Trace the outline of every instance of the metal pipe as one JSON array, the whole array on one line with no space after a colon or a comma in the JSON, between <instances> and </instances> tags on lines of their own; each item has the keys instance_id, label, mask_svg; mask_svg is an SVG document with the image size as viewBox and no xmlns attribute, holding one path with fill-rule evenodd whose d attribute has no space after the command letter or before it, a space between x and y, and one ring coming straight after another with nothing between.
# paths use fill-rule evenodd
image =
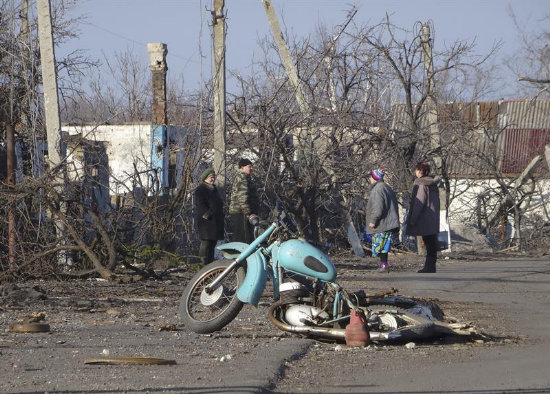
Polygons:
<instances>
[{"instance_id":1,"label":"metal pipe","mask_svg":"<svg viewBox=\"0 0 550 394\"><path fill-rule=\"evenodd\" d=\"M279 329L283 331L291 332L301 334L312 334L317 336L321 336L326 338L341 339L345 339L345 329L327 328L323 327L301 326L293 326L282 322L275 318L273 312L275 308L279 306L277 303L271 306L269 313L269 320Z\"/></svg>"},{"instance_id":2,"label":"metal pipe","mask_svg":"<svg viewBox=\"0 0 550 394\"><path fill-rule=\"evenodd\" d=\"M304 335L308 335L339 340L345 340L345 329L305 326L295 326L284 323L277 319L274 315L274 310L282 304L275 303L271 306L268 313L269 320L280 330ZM377 341L389 339L388 333L373 331L369 331L369 336L371 340Z\"/></svg>"}]
</instances>

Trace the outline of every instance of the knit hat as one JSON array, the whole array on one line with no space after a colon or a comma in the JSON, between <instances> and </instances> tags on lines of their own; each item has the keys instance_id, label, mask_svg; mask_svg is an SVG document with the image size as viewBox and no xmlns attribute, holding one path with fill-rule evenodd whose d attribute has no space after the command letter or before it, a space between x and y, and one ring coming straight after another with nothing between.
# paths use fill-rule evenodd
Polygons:
<instances>
[{"instance_id":1,"label":"knit hat","mask_svg":"<svg viewBox=\"0 0 550 394\"><path fill-rule=\"evenodd\" d=\"M378 181L383 180L385 173L385 169L379 168L375 169L373 169L370 171L370 175L374 180Z\"/></svg>"},{"instance_id":2,"label":"knit hat","mask_svg":"<svg viewBox=\"0 0 550 394\"><path fill-rule=\"evenodd\" d=\"M201 176L201 180L204 181L211 175L214 175L215 173L215 172L213 168L208 168L202 172Z\"/></svg>"},{"instance_id":3,"label":"knit hat","mask_svg":"<svg viewBox=\"0 0 550 394\"><path fill-rule=\"evenodd\" d=\"M253 164L250 160L245 158L240 158L238 162L238 167L239 169L243 167L248 165L252 165Z\"/></svg>"}]
</instances>

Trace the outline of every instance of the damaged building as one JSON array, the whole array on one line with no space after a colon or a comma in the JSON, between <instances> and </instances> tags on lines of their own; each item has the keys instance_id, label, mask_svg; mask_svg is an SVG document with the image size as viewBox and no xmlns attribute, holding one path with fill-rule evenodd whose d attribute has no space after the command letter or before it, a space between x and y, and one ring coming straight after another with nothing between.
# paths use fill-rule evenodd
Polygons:
<instances>
[{"instance_id":1,"label":"damaged building","mask_svg":"<svg viewBox=\"0 0 550 394\"><path fill-rule=\"evenodd\" d=\"M498 228L498 244L503 245L516 236L514 205L522 212L523 224L528 226L548 220L545 202L550 198L550 175L544 149L550 142L550 99L534 100L507 100L471 103L447 103L438 105L438 122L441 138L441 151L446 174L450 182L448 216L451 228L468 224L484 232L489 228ZM395 107L393 128L398 136L410 129L404 106ZM420 116L420 128L429 129L427 118Z\"/></svg>"}]
</instances>

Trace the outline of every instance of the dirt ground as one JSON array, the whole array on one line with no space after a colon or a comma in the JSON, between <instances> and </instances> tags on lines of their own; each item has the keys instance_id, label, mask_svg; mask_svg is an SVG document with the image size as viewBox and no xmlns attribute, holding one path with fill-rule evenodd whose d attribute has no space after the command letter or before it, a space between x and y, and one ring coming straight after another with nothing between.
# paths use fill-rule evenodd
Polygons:
<instances>
[{"instance_id":1,"label":"dirt ground","mask_svg":"<svg viewBox=\"0 0 550 394\"><path fill-rule=\"evenodd\" d=\"M372 370L397 371L415 363L451 364L478 357L488 348L512 349L531 340L520 332L514 317L480 301L460 301L436 300L447 316L451 316L460 321L471 321L486 334L486 338L466 340L444 339L417 344L414 352L401 345L370 345L365 348L355 348L301 339L280 331L270 325L267 319L269 298L265 297L258 308L246 306L234 322L220 332L208 335L200 335L189 332L178 322L177 312L179 298L191 272L173 272L167 280L120 284L94 279L65 282L53 281L38 281L0 286L0 392L254 392L275 391L279 392L354 391L345 385L351 374L368 374ZM376 260L334 256L339 273L338 282L350 290L380 291L388 289L387 281L379 282L375 273ZM175 361L177 365L93 365L86 362L98 357L151 357ZM47 333L12 333L9 326L34 312L43 312L51 330ZM414 271L421 266L420 256L410 253L391 256L392 272L388 276ZM315 386L324 377L340 382L332 389L322 389ZM450 265L462 259L457 257L441 260L441 265ZM347 366L343 368L327 367L327 362L332 366ZM231 376L240 376L238 382Z\"/></svg>"}]
</instances>

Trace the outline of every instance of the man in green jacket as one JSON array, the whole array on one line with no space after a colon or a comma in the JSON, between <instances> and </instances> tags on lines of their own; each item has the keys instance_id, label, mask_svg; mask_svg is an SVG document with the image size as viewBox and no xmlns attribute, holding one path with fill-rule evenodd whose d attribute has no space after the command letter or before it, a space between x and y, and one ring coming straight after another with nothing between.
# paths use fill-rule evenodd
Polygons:
<instances>
[{"instance_id":1,"label":"man in green jacket","mask_svg":"<svg viewBox=\"0 0 550 394\"><path fill-rule=\"evenodd\" d=\"M258 214L260 205L256 188L250 176L253 164L249 159L241 158L238 163L238 170L232 186L231 197L229 208L230 219L232 231L231 241L236 242L240 242L251 243L253 239L253 227L259 220Z\"/></svg>"}]
</instances>

